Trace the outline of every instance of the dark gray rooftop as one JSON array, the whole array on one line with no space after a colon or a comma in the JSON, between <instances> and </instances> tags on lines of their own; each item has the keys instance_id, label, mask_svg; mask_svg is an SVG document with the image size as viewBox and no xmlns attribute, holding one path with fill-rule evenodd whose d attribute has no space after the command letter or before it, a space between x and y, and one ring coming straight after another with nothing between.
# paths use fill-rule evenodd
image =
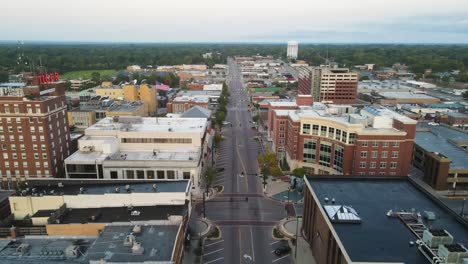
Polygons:
<instances>
[{"instance_id":1,"label":"dark gray rooftop","mask_svg":"<svg viewBox=\"0 0 468 264\"><path fill-rule=\"evenodd\" d=\"M148 193L155 192L153 188L153 184L156 184L156 192L187 192L188 188L189 180L148 180L144 181L132 180L78 180L57 179L53 180L34 180L28 181L28 185L29 191L24 193L28 195L32 194L32 189L35 188L35 193L44 193L48 195L56 195L60 194L69 195L76 195L80 193L80 188L84 187L83 194L98 194L113 193L118 187L120 193L126 193L126 185L130 185L130 193ZM63 187L58 187L58 183L62 183Z\"/></svg>"},{"instance_id":2,"label":"dark gray rooftop","mask_svg":"<svg viewBox=\"0 0 468 264\"><path fill-rule=\"evenodd\" d=\"M452 141L456 143L461 142L468 142L468 134L461 131L440 125L436 126L430 126L426 124L418 123L415 139L415 143L428 151L441 153L452 161L450 167L456 169L464 169L468 168L468 152L459 147L451 142Z\"/></svg>"},{"instance_id":3,"label":"dark gray rooftop","mask_svg":"<svg viewBox=\"0 0 468 264\"><path fill-rule=\"evenodd\" d=\"M210 118L211 114L211 110L199 106L195 106L182 113L180 117L185 118Z\"/></svg>"},{"instance_id":4,"label":"dark gray rooftop","mask_svg":"<svg viewBox=\"0 0 468 264\"><path fill-rule=\"evenodd\" d=\"M60 218L60 224L77 223L105 223L122 222L139 221L162 220L168 220L168 216L176 215L179 216L185 216L187 211L188 205L169 205L147 206L141 206L133 207L130 209L126 207L110 207L100 208L66 209L65 213ZM91 220L94 215L95 219Z\"/></svg>"},{"instance_id":5,"label":"dark gray rooftop","mask_svg":"<svg viewBox=\"0 0 468 264\"><path fill-rule=\"evenodd\" d=\"M143 255L132 254L131 247L129 246L124 246L124 241L127 235L132 232L133 226L128 226L106 226L95 242L88 251L86 260L91 261L98 261L103 259L109 262L126 262L163 261L171 261L172 254L178 230L180 226L178 225L163 225L159 226L153 225L143 225L141 234L136 235L136 241L141 243L141 245L144 249Z\"/></svg>"},{"instance_id":6,"label":"dark gray rooftop","mask_svg":"<svg viewBox=\"0 0 468 264\"><path fill-rule=\"evenodd\" d=\"M308 178L309 182L322 205L326 204L325 197L336 200L335 205L345 205L350 206L356 210L363 221L359 224L333 223L334 228L352 261L357 262L398 262L416 264L427 264L426 260L415 246L410 246L409 241L416 242L416 236L397 218L391 218L386 215L389 210L398 211L406 210L410 212L413 208L416 212L433 211L437 217L430 227L445 229L454 236L454 242L468 245L468 225L460 223L453 214L440 206L427 195L417 189L408 179L369 179L357 178L353 179L335 178Z\"/></svg>"}]
</instances>

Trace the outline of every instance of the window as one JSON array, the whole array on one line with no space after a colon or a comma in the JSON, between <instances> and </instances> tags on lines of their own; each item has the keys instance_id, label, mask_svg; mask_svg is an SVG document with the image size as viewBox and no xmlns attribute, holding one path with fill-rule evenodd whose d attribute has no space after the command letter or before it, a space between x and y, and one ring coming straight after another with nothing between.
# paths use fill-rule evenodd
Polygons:
<instances>
[{"instance_id":1,"label":"window","mask_svg":"<svg viewBox=\"0 0 468 264\"><path fill-rule=\"evenodd\" d=\"M362 158L367 158L367 151L361 151L361 154L360 154Z\"/></svg>"},{"instance_id":2,"label":"window","mask_svg":"<svg viewBox=\"0 0 468 264\"><path fill-rule=\"evenodd\" d=\"M395 169L397 166L397 162L391 162L390 164L390 168L393 169Z\"/></svg>"},{"instance_id":3,"label":"window","mask_svg":"<svg viewBox=\"0 0 468 264\"><path fill-rule=\"evenodd\" d=\"M191 177L190 176L190 172L183 172L183 179L190 179Z\"/></svg>"},{"instance_id":4,"label":"window","mask_svg":"<svg viewBox=\"0 0 468 264\"><path fill-rule=\"evenodd\" d=\"M138 180L139 179L144 179L145 177L144 171L142 170L137 170L136 172Z\"/></svg>"},{"instance_id":5,"label":"window","mask_svg":"<svg viewBox=\"0 0 468 264\"><path fill-rule=\"evenodd\" d=\"M393 151L392 154L392 158L398 158L398 152L397 151Z\"/></svg>"},{"instance_id":6,"label":"window","mask_svg":"<svg viewBox=\"0 0 468 264\"><path fill-rule=\"evenodd\" d=\"M378 147L378 142L377 141L373 141L372 146L373 147Z\"/></svg>"},{"instance_id":7,"label":"window","mask_svg":"<svg viewBox=\"0 0 468 264\"><path fill-rule=\"evenodd\" d=\"M330 166L331 156L331 144L327 142L321 142L320 144L319 163L320 165L329 167Z\"/></svg>"},{"instance_id":8,"label":"window","mask_svg":"<svg viewBox=\"0 0 468 264\"><path fill-rule=\"evenodd\" d=\"M24 141L24 137L21 135L19 135L19 141Z\"/></svg>"},{"instance_id":9,"label":"window","mask_svg":"<svg viewBox=\"0 0 468 264\"><path fill-rule=\"evenodd\" d=\"M312 128L312 135L318 135L319 125L313 125Z\"/></svg>"},{"instance_id":10,"label":"window","mask_svg":"<svg viewBox=\"0 0 468 264\"><path fill-rule=\"evenodd\" d=\"M45 162L43 163L45 168L48 168L49 167L49 163L47 162Z\"/></svg>"},{"instance_id":11,"label":"window","mask_svg":"<svg viewBox=\"0 0 468 264\"><path fill-rule=\"evenodd\" d=\"M157 173L157 178L160 179L164 179L165 177L165 172L161 170L158 170Z\"/></svg>"},{"instance_id":12,"label":"window","mask_svg":"<svg viewBox=\"0 0 468 264\"><path fill-rule=\"evenodd\" d=\"M345 143L346 143L347 139L347 132L343 131L342 134L342 142Z\"/></svg>"},{"instance_id":13,"label":"window","mask_svg":"<svg viewBox=\"0 0 468 264\"><path fill-rule=\"evenodd\" d=\"M386 164L388 163L384 162L380 162L380 168L386 168Z\"/></svg>"},{"instance_id":14,"label":"window","mask_svg":"<svg viewBox=\"0 0 468 264\"><path fill-rule=\"evenodd\" d=\"M175 171L172 170L168 170L167 173L167 178L170 179L175 179Z\"/></svg>"},{"instance_id":15,"label":"window","mask_svg":"<svg viewBox=\"0 0 468 264\"><path fill-rule=\"evenodd\" d=\"M31 132L35 132L36 131L34 126L31 126L30 129Z\"/></svg>"},{"instance_id":16,"label":"window","mask_svg":"<svg viewBox=\"0 0 468 264\"><path fill-rule=\"evenodd\" d=\"M388 158L388 152L387 151L383 151L381 154L381 157L384 158Z\"/></svg>"},{"instance_id":17,"label":"window","mask_svg":"<svg viewBox=\"0 0 468 264\"><path fill-rule=\"evenodd\" d=\"M401 142L393 142L393 147L399 147L400 143Z\"/></svg>"},{"instance_id":18,"label":"window","mask_svg":"<svg viewBox=\"0 0 468 264\"><path fill-rule=\"evenodd\" d=\"M37 139L38 138L34 135L31 136L32 141L36 141Z\"/></svg>"},{"instance_id":19,"label":"window","mask_svg":"<svg viewBox=\"0 0 468 264\"><path fill-rule=\"evenodd\" d=\"M24 170L24 174L25 176L29 176L29 170Z\"/></svg>"},{"instance_id":20,"label":"window","mask_svg":"<svg viewBox=\"0 0 468 264\"><path fill-rule=\"evenodd\" d=\"M6 113L10 113L10 109L8 105L5 105L4 108L4 112Z\"/></svg>"},{"instance_id":21,"label":"window","mask_svg":"<svg viewBox=\"0 0 468 264\"><path fill-rule=\"evenodd\" d=\"M9 168L8 167L10 166L9 163L10 162L5 161L5 167Z\"/></svg>"},{"instance_id":22,"label":"window","mask_svg":"<svg viewBox=\"0 0 468 264\"><path fill-rule=\"evenodd\" d=\"M118 177L118 172L116 171L110 171L110 175L111 179L117 179Z\"/></svg>"},{"instance_id":23,"label":"window","mask_svg":"<svg viewBox=\"0 0 468 264\"><path fill-rule=\"evenodd\" d=\"M40 167L40 162L36 161L35 164L36 167Z\"/></svg>"},{"instance_id":24,"label":"window","mask_svg":"<svg viewBox=\"0 0 468 264\"><path fill-rule=\"evenodd\" d=\"M26 159L26 154L25 153L21 153L21 155L22 159Z\"/></svg>"},{"instance_id":25,"label":"window","mask_svg":"<svg viewBox=\"0 0 468 264\"><path fill-rule=\"evenodd\" d=\"M376 162L370 162L370 168L376 168Z\"/></svg>"},{"instance_id":26,"label":"window","mask_svg":"<svg viewBox=\"0 0 468 264\"><path fill-rule=\"evenodd\" d=\"M143 144L151 143L172 144L191 144L193 139L189 138L122 138L121 141L123 143L145 143ZM51 137L53 137L53 134L51 134Z\"/></svg>"},{"instance_id":27,"label":"window","mask_svg":"<svg viewBox=\"0 0 468 264\"><path fill-rule=\"evenodd\" d=\"M320 136L325 137L327 132L327 127L325 126L321 126L321 131Z\"/></svg>"},{"instance_id":28,"label":"window","mask_svg":"<svg viewBox=\"0 0 468 264\"><path fill-rule=\"evenodd\" d=\"M147 178L150 179L154 179L155 178L155 174L154 171L149 171L145 172L147 173Z\"/></svg>"},{"instance_id":29,"label":"window","mask_svg":"<svg viewBox=\"0 0 468 264\"><path fill-rule=\"evenodd\" d=\"M3 157L4 159L8 159L8 153L3 153Z\"/></svg>"},{"instance_id":30,"label":"window","mask_svg":"<svg viewBox=\"0 0 468 264\"><path fill-rule=\"evenodd\" d=\"M22 132L22 127L20 126L17 127L18 132Z\"/></svg>"},{"instance_id":31,"label":"window","mask_svg":"<svg viewBox=\"0 0 468 264\"><path fill-rule=\"evenodd\" d=\"M127 179L133 179L135 178L134 173L134 171L132 170L126 170L126 175Z\"/></svg>"},{"instance_id":32,"label":"window","mask_svg":"<svg viewBox=\"0 0 468 264\"><path fill-rule=\"evenodd\" d=\"M306 162L310 163L314 163L316 159L316 141L311 139L305 139L304 142L303 157L303 161Z\"/></svg>"},{"instance_id":33,"label":"window","mask_svg":"<svg viewBox=\"0 0 468 264\"><path fill-rule=\"evenodd\" d=\"M37 176L42 175L42 171L40 170L36 170L36 172Z\"/></svg>"},{"instance_id":34,"label":"window","mask_svg":"<svg viewBox=\"0 0 468 264\"><path fill-rule=\"evenodd\" d=\"M388 147L388 142L383 142L382 145L384 147Z\"/></svg>"},{"instance_id":35,"label":"window","mask_svg":"<svg viewBox=\"0 0 468 264\"><path fill-rule=\"evenodd\" d=\"M43 159L47 159L47 154L45 153L43 153L42 156Z\"/></svg>"},{"instance_id":36,"label":"window","mask_svg":"<svg viewBox=\"0 0 468 264\"><path fill-rule=\"evenodd\" d=\"M349 144L354 144L356 140L356 134L354 133L350 133L349 136Z\"/></svg>"},{"instance_id":37,"label":"window","mask_svg":"<svg viewBox=\"0 0 468 264\"><path fill-rule=\"evenodd\" d=\"M28 167L28 162L24 161L26 162L23 162L23 167Z\"/></svg>"},{"instance_id":38,"label":"window","mask_svg":"<svg viewBox=\"0 0 468 264\"><path fill-rule=\"evenodd\" d=\"M360 162L359 167L360 168L366 168L366 162Z\"/></svg>"},{"instance_id":39,"label":"window","mask_svg":"<svg viewBox=\"0 0 468 264\"><path fill-rule=\"evenodd\" d=\"M16 153L12 153L12 157L13 159L17 159L18 157Z\"/></svg>"},{"instance_id":40,"label":"window","mask_svg":"<svg viewBox=\"0 0 468 264\"><path fill-rule=\"evenodd\" d=\"M8 130L9 132L13 132L13 128L10 126L8 126Z\"/></svg>"},{"instance_id":41,"label":"window","mask_svg":"<svg viewBox=\"0 0 468 264\"><path fill-rule=\"evenodd\" d=\"M4 131L3 126L0 126L0 132L3 132Z\"/></svg>"},{"instance_id":42,"label":"window","mask_svg":"<svg viewBox=\"0 0 468 264\"><path fill-rule=\"evenodd\" d=\"M1 135L0 137L0 141L5 141L5 136Z\"/></svg>"},{"instance_id":43,"label":"window","mask_svg":"<svg viewBox=\"0 0 468 264\"><path fill-rule=\"evenodd\" d=\"M334 128L329 127L328 132L328 137L333 139L334 137Z\"/></svg>"},{"instance_id":44,"label":"window","mask_svg":"<svg viewBox=\"0 0 468 264\"><path fill-rule=\"evenodd\" d=\"M41 148L42 150L46 150L46 145L45 144L41 144Z\"/></svg>"},{"instance_id":45,"label":"window","mask_svg":"<svg viewBox=\"0 0 468 264\"><path fill-rule=\"evenodd\" d=\"M377 158L378 156L378 152L376 151L372 151L371 154L371 158Z\"/></svg>"},{"instance_id":46,"label":"window","mask_svg":"<svg viewBox=\"0 0 468 264\"><path fill-rule=\"evenodd\" d=\"M11 150L16 150L16 145L15 144L11 144Z\"/></svg>"},{"instance_id":47,"label":"window","mask_svg":"<svg viewBox=\"0 0 468 264\"><path fill-rule=\"evenodd\" d=\"M303 124L302 127L302 134L307 135L311 134L310 133L310 124Z\"/></svg>"},{"instance_id":48,"label":"window","mask_svg":"<svg viewBox=\"0 0 468 264\"><path fill-rule=\"evenodd\" d=\"M35 159L39 159L39 154L38 153L34 153L34 157Z\"/></svg>"},{"instance_id":49,"label":"window","mask_svg":"<svg viewBox=\"0 0 468 264\"><path fill-rule=\"evenodd\" d=\"M334 169L339 170L337 171L342 172L343 159L344 149L344 148L338 145L335 145L334 154Z\"/></svg>"},{"instance_id":50,"label":"window","mask_svg":"<svg viewBox=\"0 0 468 264\"><path fill-rule=\"evenodd\" d=\"M44 141L45 140L44 136L41 135L40 137L40 141Z\"/></svg>"},{"instance_id":51,"label":"window","mask_svg":"<svg viewBox=\"0 0 468 264\"><path fill-rule=\"evenodd\" d=\"M335 138L337 140L341 140L341 130L340 129L336 129L336 133Z\"/></svg>"}]
</instances>

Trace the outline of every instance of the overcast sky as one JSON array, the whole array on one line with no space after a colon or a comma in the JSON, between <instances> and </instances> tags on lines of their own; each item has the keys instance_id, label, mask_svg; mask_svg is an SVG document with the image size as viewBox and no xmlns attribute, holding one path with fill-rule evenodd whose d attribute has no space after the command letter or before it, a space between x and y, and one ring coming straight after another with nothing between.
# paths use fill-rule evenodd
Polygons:
<instances>
[{"instance_id":1,"label":"overcast sky","mask_svg":"<svg viewBox=\"0 0 468 264\"><path fill-rule=\"evenodd\" d=\"M321 43L325 42L392 43L468 43L468 0L336 0L332 1L314 0L171 0L1 0L0 27L0 40L19 40L129 42L283 42L293 39L303 42Z\"/></svg>"}]
</instances>

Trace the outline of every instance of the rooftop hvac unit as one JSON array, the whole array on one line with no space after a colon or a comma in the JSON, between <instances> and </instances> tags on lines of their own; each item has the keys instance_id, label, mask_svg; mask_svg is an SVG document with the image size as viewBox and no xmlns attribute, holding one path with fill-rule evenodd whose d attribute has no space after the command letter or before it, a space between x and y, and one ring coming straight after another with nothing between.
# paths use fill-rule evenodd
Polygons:
<instances>
[{"instance_id":1,"label":"rooftop hvac unit","mask_svg":"<svg viewBox=\"0 0 468 264\"><path fill-rule=\"evenodd\" d=\"M135 225L133 228L132 232L134 233L132 234L140 234L142 230L142 227L139 225Z\"/></svg>"},{"instance_id":2,"label":"rooftop hvac unit","mask_svg":"<svg viewBox=\"0 0 468 264\"><path fill-rule=\"evenodd\" d=\"M422 239L424 243L425 243L430 247L432 248L437 247L440 245L453 243L453 236L445 230L441 229L429 229L431 230L425 229L427 230L424 230Z\"/></svg>"},{"instance_id":3,"label":"rooftop hvac unit","mask_svg":"<svg viewBox=\"0 0 468 264\"><path fill-rule=\"evenodd\" d=\"M64 253L67 258L76 258L80 256L81 255L80 246L75 245L71 245L66 248Z\"/></svg>"},{"instance_id":4,"label":"rooftop hvac unit","mask_svg":"<svg viewBox=\"0 0 468 264\"><path fill-rule=\"evenodd\" d=\"M132 254L141 255L143 254L144 250L144 248L142 247L140 242L137 242L135 241L132 247Z\"/></svg>"},{"instance_id":5,"label":"rooftop hvac unit","mask_svg":"<svg viewBox=\"0 0 468 264\"><path fill-rule=\"evenodd\" d=\"M26 251L27 253L30 247L30 245L26 243L23 243L19 245L16 249L16 253L18 253L22 255L26 253Z\"/></svg>"},{"instance_id":6,"label":"rooftop hvac unit","mask_svg":"<svg viewBox=\"0 0 468 264\"><path fill-rule=\"evenodd\" d=\"M439 245L437 252L438 256L444 259L446 264L460 264L464 258L468 258L468 250L461 244L445 244L443 245Z\"/></svg>"},{"instance_id":7,"label":"rooftop hvac unit","mask_svg":"<svg viewBox=\"0 0 468 264\"><path fill-rule=\"evenodd\" d=\"M124 241L124 246L132 246L135 241L135 236L132 234L128 234L130 235L127 235Z\"/></svg>"}]
</instances>

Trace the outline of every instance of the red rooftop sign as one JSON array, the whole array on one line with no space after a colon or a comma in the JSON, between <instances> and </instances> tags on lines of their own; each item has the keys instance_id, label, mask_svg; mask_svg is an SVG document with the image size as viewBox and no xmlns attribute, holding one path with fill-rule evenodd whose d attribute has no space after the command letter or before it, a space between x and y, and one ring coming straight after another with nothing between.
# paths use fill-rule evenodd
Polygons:
<instances>
[{"instance_id":1,"label":"red rooftop sign","mask_svg":"<svg viewBox=\"0 0 468 264\"><path fill-rule=\"evenodd\" d=\"M38 79L39 84L47 84L47 83L59 81L59 74L57 72L53 73L40 75L37 76L37 81Z\"/></svg>"}]
</instances>

